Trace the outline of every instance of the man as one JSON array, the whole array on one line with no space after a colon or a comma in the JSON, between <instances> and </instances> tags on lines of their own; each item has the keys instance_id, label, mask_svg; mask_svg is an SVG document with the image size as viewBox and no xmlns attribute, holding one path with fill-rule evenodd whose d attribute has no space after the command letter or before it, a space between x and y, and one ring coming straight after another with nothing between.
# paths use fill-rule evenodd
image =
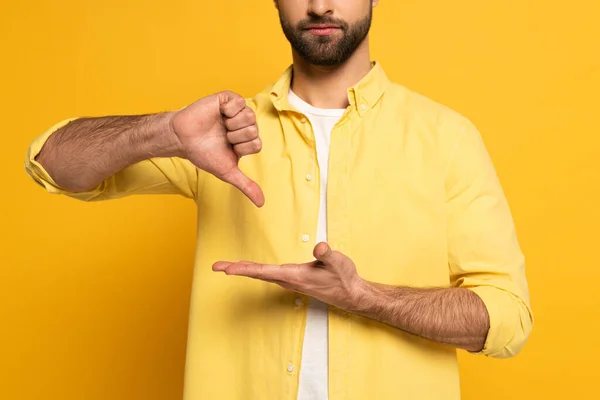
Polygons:
<instances>
[{"instance_id":1,"label":"man","mask_svg":"<svg viewBox=\"0 0 600 400\"><path fill-rule=\"evenodd\" d=\"M532 321L524 264L508 206L479 132L468 120L453 111L388 80L381 65L370 60L368 34L376 1L358 0L275 0L284 33L292 46L293 64L271 87L247 101L232 92L221 92L201 99L181 110L151 115L74 118L59 122L31 144L26 162L27 172L49 191L87 201L102 200L144 193L178 193L195 200L198 208L198 246L191 302L185 383L185 399L209 399L455 399L460 398L456 348L493 357L509 357L518 353L531 333Z\"/></svg>"}]
</instances>

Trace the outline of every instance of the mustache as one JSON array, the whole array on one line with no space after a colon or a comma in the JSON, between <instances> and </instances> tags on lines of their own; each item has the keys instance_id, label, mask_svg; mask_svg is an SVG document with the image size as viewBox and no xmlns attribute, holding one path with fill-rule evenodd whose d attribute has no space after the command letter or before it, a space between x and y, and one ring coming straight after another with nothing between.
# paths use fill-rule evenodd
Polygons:
<instances>
[{"instance_id":1,"label":"mustache","mask_svg":"<svg viewBox=\"0 0 600 400\"><path fill-rule=\"evenodd\" d=\"M311 15L309 18L302 21L298 23L297 28L304 30L308 29L312 25L322 25L326 24L331 25L338 26L340 29L345 30L347 29L348 25L345 21L326 16Z\"/></svg>"}]
</instances>

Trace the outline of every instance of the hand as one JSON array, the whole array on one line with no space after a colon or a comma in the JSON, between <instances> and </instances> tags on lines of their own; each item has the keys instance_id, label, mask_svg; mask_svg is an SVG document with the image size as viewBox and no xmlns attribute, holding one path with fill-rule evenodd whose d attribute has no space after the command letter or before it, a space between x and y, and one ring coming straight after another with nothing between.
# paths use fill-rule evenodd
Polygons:
<instances>
[{"instance_id":1,"label":"hand","mask_svg":"<svg viewBox=\"0 0 600 400\"><path fill-rule=\"evenodd\" d=\"M246 104L244 98L230 91L223 91L196 101L187 107L172 114L170 122L170 128L179 141L181 154L199 168L234 186L244 193L254 204L260 207L264 204L264 196L260 187L240 170L238 166L239 159L246 155L258 153L263 148L258 133L255 114Z\"/></svg>"},{"instance_id":2,"label":"hand","mask_svg":"<svg viewBox=\"0 0 600 400\"><path fill-rule=\"evenodd\" d=\"M357 309L368 284L358 274L354 262L341 253L331 249L327 243L321 242L314 247L313 254L316 260L309 263L276 265L261 264L245 261L235 262L219 261L212 266L213 270L224 272L228 275L244 276L277 284L286 289L307 295L346 311L353 311Z\"/></svg>"}]
</instances>

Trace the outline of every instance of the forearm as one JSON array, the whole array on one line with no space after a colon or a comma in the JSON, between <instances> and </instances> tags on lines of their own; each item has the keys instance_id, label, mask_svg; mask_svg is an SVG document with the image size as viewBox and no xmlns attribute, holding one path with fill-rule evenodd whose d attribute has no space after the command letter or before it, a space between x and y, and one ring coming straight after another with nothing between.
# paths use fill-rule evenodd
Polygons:
<instances>
[{"instance_id":1,"label":"forearm","mask_svg":"<svg viewBox=\"0 0 600 400\"><path fill-rule=\"evenodd\" d=\"M471 351L478 351L483 348L489 328L489 318L487 310L482 300L470 290L462 288L440 288L426 289L390 286L366 281L361 291L360 299L356 307L352 312L387 324L425 338Z\"/></svg>"},{"instance_id":2,"label":"forearm","mask_svg":"<svg viewBox=\"0 0 600 400\"><path fill-rule=\"evenodd\" d=\"M79 192L93 188L103 181L131 164L154 157L166 157L179 155L179 142L170 127L170 113L159 114L127 116L112 116L76 119L52 134L44 145L36 159L46 170L58 185L69 191Z\"/></svg>"}]
</instances>

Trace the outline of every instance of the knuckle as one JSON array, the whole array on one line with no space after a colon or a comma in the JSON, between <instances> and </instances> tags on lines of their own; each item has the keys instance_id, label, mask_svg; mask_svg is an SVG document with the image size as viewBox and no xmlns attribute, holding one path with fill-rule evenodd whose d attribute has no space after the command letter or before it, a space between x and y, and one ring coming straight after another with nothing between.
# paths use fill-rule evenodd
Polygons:
<instances>
[{"instance_id":1,"label":"knuckle","mask_svg":"<svg viewBox=\"0 0 600 400\"><path fill-rule=\"evenodd\" d=\"M233 148L234 153L239 157L241 157L245 155L242 148L241 149L240 145L235 145Z\"/></svg>"},{"instance_id":2,"label":"knuckle","mask_svg":"<svg viewBox=\"0 0 600 400\"><path fill-rule=\"evenodd\" d=\"M256 139L258 135L258 128L255 126L257 125L252 125L247 128L248 135L248 139Z\"/></svg>"},{"instance_id":3,"label":"knuckle","mask_svg":"<svg viewBox=\"0 0 600 400\"><path fill-rule=\"evenodd\" d=\"M248 123L253 125L254 124L256 123L256 116L254 112L254 111L247 107L246 110L246 119Z\"/></svg>"},{"instance_id":4,"label":"knuckle","mask_svg":"<svg viewBox=\"0 0 600 400\"><path fill-rule=\"evenodd\" d=\"M259 139L252 141L253 145L253 150L258 152L259 151L262 149L262 143Z\"/></svg>"},{"instance_id":5,"label":"knuckle","mask_svg":"<svg viewBox=\"0 0 600 400\"><path fill-rule=\"evenodd\" d=\"M236 100L243 99L242 96L241 96L232 90L227 89L220 92L220 93L227 96L232 100Z\"/></svg>"},{"instance_id":6,"label":"knuckle","mask_svg":"<svg viewBox=\"0 0 600 400\"><path fill-rule=\"evenodd\" d=\"M223 99L226 99L227 103L227 107L231 109L235 109L238 111L242 111L246 106L246 102L244 98L238 94L230 90L224 90L218 93L219 97Z\"/></svg>"},{"instance_id":7,"label":"knuckle","mask_svg":"<svg viewBox=\"0 0 600 400\"><path fill-rule=\"evenodd\" d=\"M226 133L226 136L227 140L230 144L234 144L235 139L234 135L232 131L228 129Z\"/></svg>"},{"instance_id":8,"label":"knuckle","mask_svg":"<svg viewBox=\"0 0 600 400\"><path fill-rule=\"evenodd\" d=\"M224 122L226 130L229 131L233 131L235 127L234 124L234 120L230 118L224 118Z\"/></svg>"}]
</instances>

